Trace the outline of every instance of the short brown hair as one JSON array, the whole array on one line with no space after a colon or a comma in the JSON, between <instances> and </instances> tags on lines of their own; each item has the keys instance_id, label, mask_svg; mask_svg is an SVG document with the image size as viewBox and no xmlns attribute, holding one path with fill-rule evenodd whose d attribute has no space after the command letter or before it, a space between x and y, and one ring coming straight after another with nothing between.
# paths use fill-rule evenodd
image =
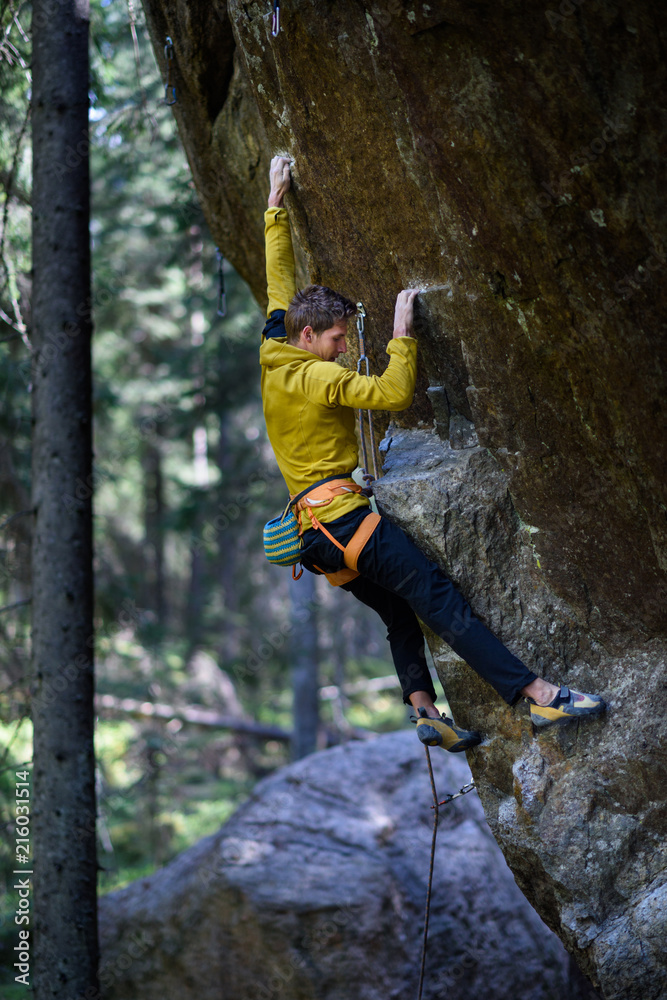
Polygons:
<instances>
[{"instance_id":1,"label":"short brown hair","mask_svg":"<svg viewBox=\"0 0 667 1000\"><path fill-rule=\"evenodd\" d=\"M353 302L340 294L325 286L309 285L296 293L289 306L285 316L285 325L288 343L294 344L298 342L301 332L306 326L310 326L315 334L319 334L357 314L357 307Z\"/></svg>"}]
</instances>

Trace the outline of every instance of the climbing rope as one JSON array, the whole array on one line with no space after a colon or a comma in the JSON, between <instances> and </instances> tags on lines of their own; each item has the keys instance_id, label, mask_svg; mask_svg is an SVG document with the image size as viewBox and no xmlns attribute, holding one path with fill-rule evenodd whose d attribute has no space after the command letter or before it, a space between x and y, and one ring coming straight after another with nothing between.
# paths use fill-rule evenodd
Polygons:
<instances>
[{"instance_id":1,"label":"climbing rope","mask_svg":"<svg viewBox=\"0 0 667 1000\"><path fill-rule=\"evenodd\" d=\"M226 303L226 295L223 269L224 257L218 246L216 248L216 258L218 265L218 269L217 273L218 279L218 296L217 315L220 317L225 317L227 312Z\"/></svg>"},{"instance_id":2,"label":"climbing rope","mask_svg":"<svg viewBox=\"0 0 667 1000\"><path fill-rule=\"evenodd\" d=\"M167 71L165 86L165 94L164 103L168 106L173 106L176 102L176 91L173 79L174 46L170 36L166 36L166 43L164 47L164 51ZM171 99L169 99L170 95L171 90Z\"/></svg>"},{"instance_id":3,"label":"climbing rope","mask_svg":"<svg viewBox=\"0 0 667 1000\"><path fill-rule=\"evenodd\" d=\"M377 463L375 440L372 411L359 409L358 412L363 464L363 478L368 488L371 482L379 478ZM356 319L359 342L359 359L357 363L357 372L361 374L370 375L369 360L365 353L364 331L366 312L362 302L358 302ZM368 458L365 431L364 413L368 421L368 427L373 467L373 476L368 472Z\"/></svg>"},{"instance_id":4,"label":"climbing rope","mask_svg":"<svg viewBox=\"0 0 667 1000\"><path fill-rule=\"evenodd\" d=\"M433 799L434 818L425 908L424 925L420 971L417 1000L422 1000L422 996L425 966L432 887L432 881L434 865L436 841L439 818L439 806L448 804L455 799L474 790L476 786L474 781L465 785L456 793L448 793L443 800L438 801L429 748L425 745L425 749Z\"/></svg>"}]
</instances>

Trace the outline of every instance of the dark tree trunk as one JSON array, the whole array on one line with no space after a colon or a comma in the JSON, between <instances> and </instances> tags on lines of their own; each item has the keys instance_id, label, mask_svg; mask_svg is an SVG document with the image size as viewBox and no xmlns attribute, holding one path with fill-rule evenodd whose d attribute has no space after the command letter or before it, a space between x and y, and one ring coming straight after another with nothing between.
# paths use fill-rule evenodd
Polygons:
<instances>
[{"instance_id":1,"label":"dark tree trunk","mask_svg":"<svg viewBox=\"0 0 667 1000\"><path fill-rule=\"evenodd\" d=\"M59 1000L96 995L98 950L97 937L93 687L92 464L91 428L89 190L88 144L88 0L35 0L33 7L33 331L33 500L35 519L32 561L33 623L34 823L33 827L34 885L34 994L37 1000Z\"/></svg>"},{"instance_id":2,"label":"dark tree trunk","mask_svg":"<svg viewBox=\"0 0 667 1000\"><path fill-rule=\"evenodd\" d=\"M290 650L293 684L293 710L294 716L292 746L292 757L296 760L316 751L319 719L319 683L318 674L319 662L315 576L305 571L303 575L297 582L290 581L293 630L291 634Z\"/></svg>"}]
</instances>

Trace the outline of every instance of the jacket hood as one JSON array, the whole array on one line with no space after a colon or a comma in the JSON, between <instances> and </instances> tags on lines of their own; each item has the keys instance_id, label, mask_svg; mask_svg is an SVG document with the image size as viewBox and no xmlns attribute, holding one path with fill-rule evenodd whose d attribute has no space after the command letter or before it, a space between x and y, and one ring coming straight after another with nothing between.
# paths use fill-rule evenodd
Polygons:
<instances>
[{"instance_id":1,"label":"jacket hood","mask_svg":"<svg viewBox=\"0 0 667 1000\"><path fill-rule=\"evenodd\" d=\"M306 360L321 360L311 353L288 343L285 338L267 338L260 347L260 364L267 368L280 366L296 362L302 362Z\"/></svg>"}]
</instances>

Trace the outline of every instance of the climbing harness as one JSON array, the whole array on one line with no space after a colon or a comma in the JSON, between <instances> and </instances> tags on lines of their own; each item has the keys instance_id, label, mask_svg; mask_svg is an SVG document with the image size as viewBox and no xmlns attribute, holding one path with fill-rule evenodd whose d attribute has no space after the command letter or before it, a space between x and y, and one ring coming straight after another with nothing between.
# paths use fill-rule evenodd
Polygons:
<instances>
[{"instance_id":1,"label":"climbing harness","mask_svg":"<svg viewBox=\"0 0 667 1000\"><path fill-rule=\"evenodd\" d=\"M218 246L216 248L216 258L218 265L218 269L217 273L218 279L218 296L217 315L220 317L225 317L227 312L226 303L226 295L223 269L224 257Z\"/></svg>"},{"instance_id":2,"label":"climbing harness","mask_svg":"<svg viewBox=\"0 0 667 1000\"><path fill-rule=\"evenodd\" d=\"M349 493L364 493L363 488L350 477L334 476L320 482L290 499L298 521L300 534L303 530L300 515L302 511L307 510L313 528L322 532L343 554L344 568L334 573L327 573L319 567L314 567L324 574L331 586L340 586L358 577L357 562L361 552L382 519L378 513L369 512L360 523L346 546L341 544L318 519L313 509L315 507L328 506L335 497Z\"/></svg>"},{"instance_id":3,"label":"climbing harness","mask_svg":"<svg viewBox=\"0 0 667 1000\"><path fill-rule=\"evenodd\" d=\"M439 806L448 804L455 799L472 791L477 787L473 781L465 785L455 793L448 793L443 800L438 801L429 748L425 746L426 756L433 799L434 820L430 855L430 859L425 908L423 939L417 1000L422 1000L422 996L425 966L432 886L436 841L439 818Z\"/></svg>"},{"instance_id":4,"label":"climbing harness","mask_svg":"<svg viewBox=\"0 0 667 1000\"><path fill-rule=\"evenodd\" d=\"M303 570L296 574L296 566L300 561L300 546L302 533L301 512L307 509L313 529L321 531L343 553L344 568L334 573L328 573L316 566L332 586L339 586L358 577L357 563L361 552L380 522L380 515L370 511L362 520L346 546L342 545L317 518L313 508L327 506L335 497L350 493L364 494L365 490L349 476L335 475L319 481L298 494L292 495L282 515L267 522L264 528L264 546L267 559L280 565L292 566L293 579L299 579Z\"/></svg>"},{"instance_id":5,"label":"climbing harness","mask_svg":"<svg viewBox=\"0 0 667 1000\"><path fill-rule=\"evenodd\" d=\"M168 106L173 106L176 102L176 91L173 79L174 46L170 36L166 36L166 43L164 47L164 51L166 63L167 73L165 85L165 94L164 103ZM171 92L171 100L170 97L170 90Z\"/></svg>"},{"instance_id":6,"label":"climbing harness","mask_svg":"<svg viewBox=\"0 0 667 1000\"><path fill-rule=\"evenodd\" d=\"M277 37L280 31L280 6L278 0L273 0L272 30L271 31L272 37Z\"/></svg>"},{"instance_id":7,"label":"climbing harness","mask_svg":"<svg viewBox=\"0 0 667 1000\"><path fill-rule=\"evenodd\" d=\"M362 476L368 487L371 482L379 478L377 463L372 411L359 409L358 414L363 463ZM358 301L356 319L359 342L359 359L357 363L357 373L370 376L369 360L365 353L364 329L366 313L363 303ZM369 437L373 467L373 476L368 470L368 459L365 430L364 412L367 416Z\"/></svg>"}]
</instances>

